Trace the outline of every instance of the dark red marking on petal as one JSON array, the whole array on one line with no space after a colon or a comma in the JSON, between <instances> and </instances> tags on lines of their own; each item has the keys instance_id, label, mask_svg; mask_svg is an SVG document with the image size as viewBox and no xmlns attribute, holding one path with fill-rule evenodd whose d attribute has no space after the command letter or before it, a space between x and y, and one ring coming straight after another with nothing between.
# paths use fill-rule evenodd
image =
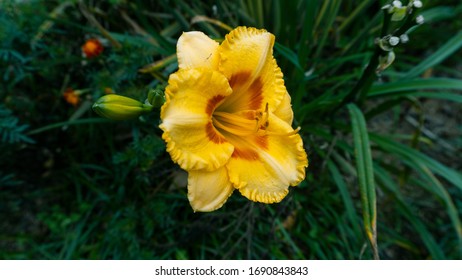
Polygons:
<instances>
[{"instance_id":1,"label":"dark red marking on petal","mask_svg":"<svg viewBox=\"0 0 462 280\"><path fill-rule=\"evenodd\" d=\"M240 149L236 147L235 148L232 155L233 158L237 158L246 160L251 161L256 161L260 159L260 158L257 152L253 150L247 149Z\"/></svg>"},{"instance_id":2,"label":"dark red marking on petal","mask_svg":"<svg viewBox=\"0 0 462 280\"><path fill-rule=\"evenodd\" d=\"M238 148L236 145L232 156L234 158L238 158L247 160L252 161L260 160L260 157L257 151L253 149L240 145ZM262 149L263 150L268 150L269 146L268 140L268 136L266 135L262 135L264 136L254 136L251 141L258 147Z\"/></svg>"},{"instance_id":3,"label":"dark red marking on petal","mask_svg":"<svg viewBox=\"0 0 462 280\"><path fill-rule=\"evenodd\" d=\"M211 116L217 106L221 101L225 99L225 96L221 95L217 95L208 100L208 102L206 108L206 113L210 116Z\"/></svg>"},{"instance_id":4,"label":"dark red marking on petal","mask_svg":"<svg viewBox=\"0 0 462 280\"><path fill-rule=\"evenodd\" d=\"M209 140L214 143L217 144L221 144L227 142L225 138L217 132L212 123L213 122L209 122L206 126L206 134Z\"/></svg>"},{"instance_id":5,"label":"dark red marking on petal","mask_svg":"<svg viewBox=\"0 0 462 280\"><path fill-rule=\"evenodd\" d=\"M256 136L255 139L255 144L259 147L264 150L268 150L269 145L268 144L268 136L266 135L262 135L264 136Z\"/></svg>"},{"instance_id":6,"label":"dark red marking on petal","mask_svg":"<svg viewBox=\"0 0 462 280\"><path fill-rule=\"evenodd\" d=\"M262 83L260 78L256 78L248 90L249 104L249 109L256 110L260 109L262 105L263 99L263 93L262 95L263 87L263 83Z\"/></svg>"},{"instance_id":7,"label":"dark red marking on petal","mask_svg":"<svg viewBox=\"0 0 462 280\"><path fill-rule=\"evenodd\" d=\"M237 72L230 77L229 83L233 91L240 92L240 97L246 100L246 104L244 109L257 110L261 108L263 101L263 83L260 77L257 77L252 83L246 90L245 92L241 92L242 89L239 89L249 81L251 74L250 72Z\"/></svg>"},{"instance_id":8,"label":"dark red marking on petal","mask_svg":"<svg viewBox=\"0 0 462 280\"><path fill-rule=\"evenodd\" d=\"M234 88L239 87L243 85L249 80L251 73L249 72L237 72L232 75L229 81L230 86L234 89Z\"/></svg>"}]
</instances>

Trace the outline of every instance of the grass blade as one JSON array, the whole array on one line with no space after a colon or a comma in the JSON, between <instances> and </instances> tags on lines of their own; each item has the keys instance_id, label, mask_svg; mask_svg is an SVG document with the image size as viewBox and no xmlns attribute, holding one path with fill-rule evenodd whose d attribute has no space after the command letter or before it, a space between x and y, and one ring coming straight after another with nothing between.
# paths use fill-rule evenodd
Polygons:
<instances>
[{"instance_id":1,"label":"grass blade","mask_svg":"<svg viewBox=\"0 0 462 280\"><path fill-rule=\"evenodd\" d=\"M457 171L446 166L424 154L418 151L407 146L382 136L370 133L370 137L371 141L375 143L381 148L388 153L396 154L402 158L407 159L412 164L421 164L429 168L433 172L441 176L453 184L453 185L462 190L462 175Z\"/></svg>"},{"instance_id":2,"label":"grass blade","mask_svg":"<svg viewBox=\"0 0 462 280\"><path fill-rule=\"evenodd\" d=\"M374 1L369 0L367 1L362 1L362 3L358 4L355 10L344 20L340 26L339 26L337 31L340 33L349 25L359 16L364 12L364 10L368 8Z\"/></svg>"},{"instance_id":3,"label":"grass blade","mask_svg":"<svg viewBox=\"0 0 462 280\"><path fill-rule=\"evenodd\" d=\"M448 41L441 47L431 55L413 68L407 72L403 79L408 79L416 77L422 73L426 70L438 64L444 60L462 47L462 31L458 33Z\"/></svg>"},{"instance_id":4,"label":"grass blade","mask_svg":"<svg viewBox=\"0 0 462 280\"><path fill-rule=\"evenodd\" d=\"M357 173L359 182L359 186L363 211L363 216L366 233L372 246L374 257L375 259L379 259L377 242L376 221L377 214L376 211L376 200L375 187L372 158L367 129L365 120L363 114L357 106L353 104L349 104L348 107L352 123L353 136L356 160Z\"/></svg>"},{"instance_id":5,"label":"grass blade","mask_svg":"<svg viewBox=\"0 0 462 280\"><path fill-rule=\"evenodd\" d=\"M346 184L343 178L335 164L331 161L328 161L327 166L330 172L333 179L339 190L343 200L348 218L357 235L360 236L360 229L358 225L358 217L356 211L354 207L353 201L350 195Z\"/></svg>"},{"instance_id":6,"label":"grass blade","mask_svg":"<svg viewBox=\"0 0 462 280\"><path fill-rule=\"evenodd\" d=\"M302 67L300 65L298 57L296 53L289 48L283 45L276 42L274 46L275 49L277 53L278 53L284 57L292 63L295 67L301 71L303 71Z\"/></svg>"},{"instance_id":7,"label":"grass blade","mask_svg":"<svg viewBox=\"0 0 462 280\"><path fill-rule=\"evenodd\" d=\"M428 79L402 80L395 82L384 84L374 85L369 92L368 97L384 97L398 93L406 91L426 90L431 89L440 89L438 90L447 89L462 90L462 80L455 79L441 78L430 78Z\"/></svg>"},{"instance_id":8,"label":"grass blade","mask_svg":"<svg viewBox=\"0 0 462 280\"><path fill-rule=\"evenodd\" d=\"M90 124L97 123L105 123L114 122L114 121L102 118L89 118L85 119L81 119L68 121L60 122L52 124L39 128L32 130L28 132L28 135L32 135L44 132L52 129L64 127L70 125Z\"/></svg>"},{"instance_id":9,"label":"grass blade","mask_svg":"<svg viewBox=\"0 0 462 280\"><path fill-rule=\"evenodd\" d=\"M450 195L446 189L445 189L441 183L427 167L418 163L414 166L422 171L420 173L425 182L425 184L429 185L433 189L435 193L437 193L444 203L446 207L446 211L451 221L458 239L459 241L459 256L462 256L462 226L457 209Z\"/></svg>"},{"instance_id":10,"label":"grass blade","mask_svg":"<svg viewBox=\"0 0 462 280\"><path fill-rule=\"evenodd\" d=\"M445 100L460 103L462 103L462 95L460 94L445 92L399 92L389 95L389 97L393 97L394 98L392 99L388 99L387 103L388 102L393 102L400 103L402 102L401 97L407 98L410 97L437 99Z\"/></svg>"},{"instance_id":11,"label":"grass blade","mask_svg":"<svg viewBox=\"0 0 462 280\"><path fill-rule=\"evenodd\" d=\"M424 18L426 23L432 23L443 20L449 19L457 15L457 13L454 9L453 7L445 6L438 6L433 8L426 10L421 13Z\"/></svg>"},{"instance_id":12,"label":"grass blade","mask_svg":"<svg viewBox=\"0 0 462 280\"><path fill-rule=\"evenodd\" d=\"M401 214L406 218L415 229L420 236L424 244L428 250L433 259L447 259L443 251L434 238L428 230L423 221L415 214L417 211L407 204L399 191L399 188L385 170L375 164L375 173L376 177L383 187L385 191L391 193L396 201Z\"/></svg>"},{"instance_id":13,"label":"grass blade","mask_svg":"<svg viewBox=\"0 0 462 280\"><path fill-rule=\"evenodd\" d=\"M324 3L332 3L329 7L327 13L325 14L326 18L322 17L318 17L318 20L320 20L322 19L323 23L322 28L323 26L323 31L321 35L319 37L318 45L314 55L313 58L315 61L321 54L321 53L325 46L330 31L335 21L335 20L340 8L341 1L338 1L335 0L331 1L327 1ZM317 24L318 26L320 22L318 21ZM328 6L326 5L327 6L323 6L323 8Z\"/></svg>"}]
</instances>

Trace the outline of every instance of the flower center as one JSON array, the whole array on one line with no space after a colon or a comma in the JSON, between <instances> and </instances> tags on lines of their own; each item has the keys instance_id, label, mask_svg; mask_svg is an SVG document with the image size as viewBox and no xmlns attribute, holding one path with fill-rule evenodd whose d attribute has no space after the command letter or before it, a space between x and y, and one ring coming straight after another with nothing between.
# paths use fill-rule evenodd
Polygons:
<instances>
[{"instance_id":1,"label":"flower center","mask_svg":"<svg viewBox=\"0 0 462 280\"><path fill-rule=\"evenodd\" d=\"M255 134L262 130L264 131L268 126L268 103L264 111L260 110L248 110L231 113L226 112L222 111L215 111L212 116L212 122L215 127L219 130L225 131L232 134L239 136L246 136L250 135Z\"/></svg>"},{"instance_id":2,"label":"flower center","mask_svg":"<svg viewBox=\"0 0 462 280\"><path fill-rule=\"evenodd\" d=\"M247 110L231 113L216 110L212 115L212 122L214 127L221 132L225 131L237 136L243 136L256 135L260 136L269 135L288 136L296 134L300 131L300 126L292 131L288 132L269 131L267 129L269 125L269 117L268 104L266 104L264 111L260 110Z\"/></svg>"}]
</instances>

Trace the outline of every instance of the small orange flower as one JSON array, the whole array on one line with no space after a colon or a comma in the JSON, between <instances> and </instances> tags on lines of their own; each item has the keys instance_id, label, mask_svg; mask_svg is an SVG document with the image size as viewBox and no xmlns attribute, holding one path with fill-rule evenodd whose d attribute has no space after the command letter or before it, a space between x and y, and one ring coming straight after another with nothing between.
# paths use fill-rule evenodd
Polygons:
<instances>
[{"instance_id":1,"label":"small orange flower","mask_svg":"<svg viewBox=\"0 0 462 280\"><path fill-rule=\"evenodd\" d=\"M109 87L105 87L104 89L104 93L107 94L115 94L114 90L113 89Z\"/></svg>"},{"instance_id":2,"label":"small orange flower","mask_svg":"<svg viewBox=\"0 0 462 280\"><path fill-rule=\"evenodd\" d=\"M63 93L63 97L67 103L72 104L70 105L77 106L80 102L80 98L77 91L75 91L71 88L67 88L65 92Z\"/></svg>"},{"instance_id":3,"label":"small orange flower","mask_svg":"<svg viewBox=\"0 0 462 280\"><path fill-rule=\"evenodd\" d=\"M86 58L93 58L98 56L103 52L104 48L100 41L97 39L93 38L87 40L83 46L82 44L82 50Z\"/></svg>"}]
</instances>

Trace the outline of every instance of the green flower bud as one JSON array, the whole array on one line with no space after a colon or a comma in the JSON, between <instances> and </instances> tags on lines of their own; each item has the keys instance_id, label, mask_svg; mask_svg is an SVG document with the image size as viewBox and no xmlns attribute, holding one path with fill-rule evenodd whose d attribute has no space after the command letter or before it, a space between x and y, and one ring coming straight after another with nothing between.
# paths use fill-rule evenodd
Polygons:
<instances>
[{"instance_id":1,"label":"green flower bud","mask_svg":"<svg viewBox=\"0 0 462 280\"><path fill-rule=\"evenodd\" d=\"M152 111L153 107L148 104L144 104L134 99L119 95L113 94L108 94L98 99L93 105L93 110L101 116L109 119L116 120L123 120L132 119L137 117L145 113Z\"/></svg>"},{"instance_id":2,"label":"green flower bud","mask_svg":"<svg viewBox=\"0 0 462 280\"><path fill-rule=\"evenodd\" d=\"M403 7L394 7L392 17L391 16L391 21L399 21L403 20L407 13L407 7L405 6Z\"/></svg>"},{"instance_id":3,"label":"green flower bud","mask_svg":"<svg viewBox=\"0 0 462 280\"><path fill-rule=\"evenodd\" d=\"M154 89L151 89L148 93L148 102L155 108L160 108L165 102L166 101L164 92L162 89L158 88Z\"/></svg>"},{"instance_id":4,"label":"green flower bud","mask_svg":"<svg viewBox=\"0 0 462 280\"><path fill-rule=\"evenodd\" d=\"M379 64L376 70L377 73L379 73L383 71L387 68L394 62L395 58L395 54L393 51L389 51L385 56L380 56L379 59Z\"/></svg>"}]
</instances>

